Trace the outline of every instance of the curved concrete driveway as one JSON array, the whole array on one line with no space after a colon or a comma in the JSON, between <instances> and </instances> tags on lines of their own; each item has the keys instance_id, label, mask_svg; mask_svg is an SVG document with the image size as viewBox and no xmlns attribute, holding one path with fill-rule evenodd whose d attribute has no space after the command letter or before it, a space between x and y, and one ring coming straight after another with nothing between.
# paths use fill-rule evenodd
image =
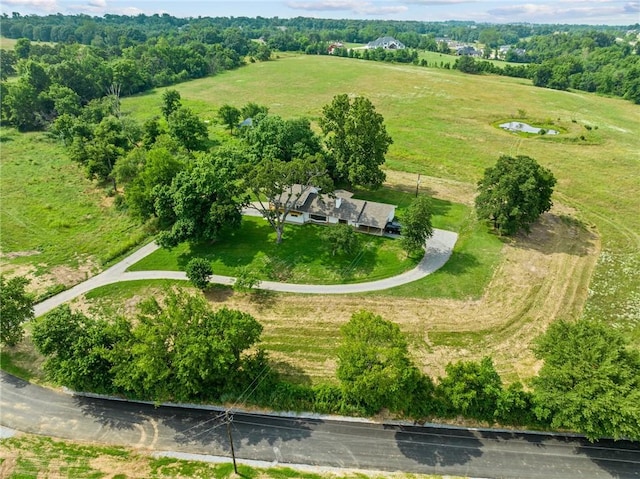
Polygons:
<instances>
[{"instance_id":1,"label":"curved concrete driveway","mask_svg":"<svg viewBox=\"0 0 640 479\"><path fill-rule=\"evenodd\" d=\"M339 294L368 292L382 290L409 283L425 277L443 266L450 257L458 237L457 233L438 229L434 229L433 236L427 240L425 254L420 263L413 269L402 274L376 281L359 283L334 285L319 285L282 283L267 281L261 281L257 288L271 291L282 292L312 294ZM73 287L34 306L35 317L46 313L58 306L98 287L124 281L159 279L188 280L185 273L176 271L148 271L126 272L127 268L136 263L159 248L156 243L152 242L138 250L120 262L101 273ZM210 282L219 284L232 285L236 279L231 276L211 275Z\"/></svg>"}]
</instances>

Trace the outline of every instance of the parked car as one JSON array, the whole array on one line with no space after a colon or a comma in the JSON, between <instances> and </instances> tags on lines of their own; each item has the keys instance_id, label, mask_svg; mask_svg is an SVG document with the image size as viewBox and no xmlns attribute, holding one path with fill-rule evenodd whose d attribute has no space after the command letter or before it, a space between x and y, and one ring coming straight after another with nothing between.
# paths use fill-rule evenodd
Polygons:
<instances>
[{"instance_id":1,"label":"parked car","mask_svg":"<svg viewBox=\"0 0 640 479\"><path fill-rule=\"evenodd\" d=\"M385 232L387 233L394 234L401 234L402 225L399 222L395 221L390 221L392 222L388 222L385 228Z\"/></svg>"}]
</instances>

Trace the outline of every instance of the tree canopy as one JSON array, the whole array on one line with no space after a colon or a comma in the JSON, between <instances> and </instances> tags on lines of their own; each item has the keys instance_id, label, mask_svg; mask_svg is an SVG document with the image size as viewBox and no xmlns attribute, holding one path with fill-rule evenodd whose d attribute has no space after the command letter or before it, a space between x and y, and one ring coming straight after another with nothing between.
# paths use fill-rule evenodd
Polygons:
<instances>
[{"instance_id":1,"label":"tree canopy","mask_svg":"<svg viewBox=\"0 0 640 479\"><path fill-rule=\"evenodd\" d=\"M539 418L549 420L553 428L566 428L583 433L591 440L606 437L640 439L640 352L629 347L620 332L597 322L584 320L570 322L561 320L553 323L537 341L534 350L536 356L544 361L538 376L533 379L535 410Z\"/></svg>"},{"instance_id":2,"label":"tree canopy","mask_svg":"<svg viewBox=\"0 0 640 479\"><path fill-rule=\"evenodd\" d=\"M376 112L375 108L369 99L362 97L355 97L352 101L346 93L334 97L331 103L323 107L322 116L319 121L322 131L325 136L325 143L331 157L330 166L333 178L337 181L344 181L354 186L380 187L385 179L385 174L380 168L385 161L385 155L393 141L387 133L382 115Z\"/></svg>"},{"instance_id":3,"label":"tree canopy","mask_svg":"<svg viewBox=\"0 0 640 479\"><path fill-rule=\"evenodd\" d=\"M250 174L245 175L247 186L258 199L249 205L259 211L276 232L276 242L281 243L286 219L288 215L302 196L308 194L315 186L323 191L331 191L331 181L328 175L324 162L320 156L307 156L287 162L277 160L267 159L263 160L250 170Z\"/></svg>"},{"instance_id":4,"label":"tree canopy","mask_svg":"<svg viewBox=\"0 0 640 479\"><path fill-rule=\"evenodd\" d=\"M203 296L193 296L184 291L168 291L161 302L152 297L141 304L139 313L127 339L118 343L114 351L114 382L118 387L130 392L135 396L157 401L170 399L183 400L198 398L216 397L226 389L234 390L236 381L242 376L243 365L250 363L252 356L246 352L258 342L263 327L249 314L225 308L213 311Z\"/></svg>"},{"instance_id":5,"label":"tree canopy","mask_svg":"<svg viewBox=\"0 0 640 479\"><path fill-rule=\"evenodd\" d=\"M34 318L33 303L33 298L25 289L30 281L23 277L14 277L6 281L4 276L0 275L0 343L10 346L13 346L20 342L24 334L23 323Z\"/></svg>"},{"instance_id":6,"label":"tree canopy","mask_svg":"<svg viewBox=\"0 0 640 479\"><path fill-rule=\"evenodd\" d=\"M410 406L415 390L421 382L419 372L411 362L406 341L397 325L379 316L367 311L361 311L354 314L341 328L342 341L338 349L338 363L337 376L347 399L365 408L368 413L375 413L385 406L397 412Z\"/></svg>"},{"instance_id":7,"label":"tree canopy","mask_svg":"<svg viewBox=\"0 0 640 479\"><path fill-rule=\"evenodd\" d=\"M240 227L243 190L239 182L238 170L232 161L214 156L201 156L191 167L181 171L174 178L170 186L164 186L156 190L155 209L162 230L157 237L158 243L165 247L172 247L184 241L199 242L214 241L222 231Z\"/></svg>"},{"instance_id":8,"label":"tree canopy","mask_svg":"<svg viewBox=\"0 0 640 479\"><path fill-rule=\"evenodd\" d=\"M422 195L415 198L411 203L402 216L402 234L401 241L404 248L408 254L422 254L427 239L433 235L433 229L431 221L432 213L432 207L430 199L426 196Z\"/></svg>"},{"instance_id":9,"label":"tree canopy","mask_svg":"<svg viewBox=\"0 0 640 479\"><path fill-rule=\"evenodd\" d=\"M309 120L305 118L291 119L284 119L276 115L268 115L259 113L252 118L253 126L245 130L244 138L252 152L258 160L273 159L287 162L297 158L302 158L307 155L317 155L323 152L320 139L312 129Z\"/></svg>"},{"instance_id":10,"label":"tree canopy","mask_svg":"<svg viewBox=\"0 0 640 479\"><path fill-rule=\"evenodd\" d=\"M556 181L551 171L541 166L533 159L527 156L520 156L512 157L502 155L495 166L486 169L483 177L478 184L478 195L475 201L476 210L479 218L490 220L497 231L501 234L512 235L523 229L528 232L531 226L541 214L549 210L552 205L551 198Z\"/></svg>"}]
</instances>

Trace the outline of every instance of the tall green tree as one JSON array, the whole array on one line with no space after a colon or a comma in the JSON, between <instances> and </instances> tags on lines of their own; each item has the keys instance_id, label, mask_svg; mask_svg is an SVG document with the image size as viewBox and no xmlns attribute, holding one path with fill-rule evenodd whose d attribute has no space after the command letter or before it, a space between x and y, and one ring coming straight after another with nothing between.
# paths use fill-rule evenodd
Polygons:
<instances>
[{"instance_id":1,"label":"tall green tree","mask_svg":"<svg viewBox=\"0 0 640 479\"><path fill-rule=\"evenodd\" d=\"M547 330L537 341L534 348L535 355L544 362L538 376L533 379L535 411L539 418L550 422L553 428L567 428L584 434L591 440L606 437L640 439L640 352L630 347L620 332L599 322L583 320L572 322L561 320L551 324Z\"/></svg>"},{"instance_id":2,"label":"tall green tree","mask_svg":"<svg viewBox=\"0 0 640 479\"><path fill-rule=\"evenodd\" d=\"M189 151L203 150L205 147L205 143L208 138L208 131L207 126L191 109L182 107L171 113L168 119L169 133L176 140Z\"/></svg>"},{"instance_id":3,"label":"tall green tree","mask_svg":"<svg viewBox=\"0 0 640 479\"><path fill-rule=\"evenodd\" d=\"M163 103L161 109L162 113L167 121L171 115L181 107L181 96L178 91L173 89L169 89L164 92L162 97Z\"/></svg>"},{"instance_id":4,"label":"tall green tree","mask_svg":"<svg viewBox=\"0 0 640 479\"><path fill-rule=\"evenodd\" d=\"M239 109L229 104L225 104L220 107L218 111L218 117L220 120L229 130L232 134L234 128L238 125L240 118L241 113Z\"/></svg>"},{"instance_id":5,"label":"tall green tree","mask_svg":"<svg viewBox=\"0 0 640 479\"><path fill-rule=\"evenodd\" d=\"M213 269L210 261L209 261L204 258L193 258L187 263L185 271L188 279L194 286L201 290L205 290L209 284L209 278L213 273Z\"/></svg>"},{"instance_id":6,"label":"tall green tree","mask_svg":"<svg viewBox=\"0 0 640 479\"><path fill-rule=\"evenodd\" d=\"M307 196L315 188L319 188L323 191L331 191L331 181L328 175L323 159L319 156L308 156L287 162L278 160L268 159L263 160L254 167L249 168L245 175L247 187L254 195L257 201L249 204L249 206L259 211L276 232L276 243L281 243L287 216L296 206L303 196Z\"/></svg>"},{"instance_id":7,"label":"tall green tree","mask_svg":"<svg viewBox=\"0 0 640 479\"><path fill-rule=\"evenodd\" d=\"M122 338L122 334L128 329L115 327L106 321L93 319L79 312L73 312L67 304L55 309L34 323L32 339L39 352L46 357L43 367L49 379L57 383L79 391L88 391L102 393L113 391L113 376L111 370L113 364L108 354Z\"/></svg>"},{"instance_id":8,"label":"tall green tree","mask_svg":"<svg viewBox=\"0 0 640 479\"><path fill-rule=\"evenodd\" d=\"M168 290L161 302L151 298L142 303L128 340L120 343L114 352L115 361L114 372L116 385L135 396L155 401L171 400L187 400L217 398L226 389L232 389L243 373L243 366L252 358L248 350L257 344L263 327L249 314L225 308L214 311L202 296L194 296L184 291Z\"/></svg>"},{"instance_id":9,"label":"tall green tree","mask_svg":"<svg viewBox=\"0 0 640 479\"><path fill-rule=\"evenodd\" d=\"M253 120L253 126L243 133L245 140L258 160L269 159L275 159L283 161L291 161L296 158L301 158L307 155L317 155L323 152L320 139L312 129L309 120L305 118L291 119L284 119L278 116L258 114Z\"/></svg>"},{"instance_id":10,"label":"tall green tree","mask_svg":"<svg viewBox=\"0 0 640 479\"><path fill-rule=\"evenodd\" d=\"M190 168L180 171L172 181L171 185L154 189L155 201L154 206L160 225L164 229L158 236L156 241L164 247L173 247L183 241L200 242L210 242L216 239L225 231L240 227L244 191L240 183L238 168L232 161L221 158L202 156Z\"/></svg>"},{"instance_id":11,"label":"tall green tree","mask_svg":"<svg viewBox=\"0 0 640 479\"><path fill-rule=\"evenodd\" d=\"M485 357L480 362L470 361L463 361L448 364L445 369L446 375L440 382L437 387L436 393L443 399L450 414L459 414L481 420L493 422L502 394L502 381L495 369L491 358Z\"/></svg>"},{"instance_id":12,"label":"tall green tree","mask_svg":"<svg viewBox=\"0 0 640 479\"><path fill-rule=\"evenodd\" d=\"M426 196L422 195L415 198L402 216L402 235L401 240L403 247L410 255L422 253L427 239L433 235L433 228L431 220L433 210L430 199Z\"/></svg>"},{"instance_id":13,"label":"tall green tree","mask_svg":"<svg viewBox=\"0 0 640 479\"><path fill-rule=\"evenodd\" d=\"M334 97L331 103L324 106L319 123L325 138L325 143L332 157L333 178L338 181L345 181L354 186L380 187L385 179L385 175L381 168L385 161L385 156L392 141L386 130L383 117L377 112L370 100L365 97L357 97L351 100L347 94L342 94Z\"/></svg>"},{"instance_id":14,"label":"tall green tree","mask_svg":"<svg viewBox=\"0 0 640 479\"><path fill-rule=\"evenodd\" d=\"M8 280L0 275L0 343L9 346L14 346L22 340L24 332L23 323L34 318L34 313L33 306L34 302L32 296L27 292L25 288L29 284L29 280L23 277L14 277Z\"/></svg>"},{"instance_id":15,"label":"tall green tree","mask_svg":"<svg viewBox=\"0 0 640 479\"><path fill-rule=\"evenodd\" d=\"M134 149L125 157L117 161L115 170L116 177L126 184L125 193L126 203L132 216L144 221L154 216L156 212L155 207L155 201L161 189L170 186L173 180L179 172L186 168L187 163L186 159L162 146L157 146L147 150L140 148Z\"/></svg>"},{"instance_id":16,"label":"tall green tree","mask_svg":"<svg viewBox=\"0 0 640 479\"><path fill-rule=\"evenodd\" d=\"M479 218L490 220L497 231L501 234L512 235L523 229L528 232L531 226L541 214L549 210L552 205L551 198L556 181L555 177L551 171L541 166L533 159L527 156L519 156L513 157L502 155L495 166L486 169L483 177L478 184L478 195L475 200L476 210Z\"/></svg>"},{"instance_id":17,"label":"tall green tree","mask_svg":"<svg viewBox=\"0 0 640 479\"><path fill-rule=\"evenodd\" d=\"M341 327L341 341L338 351L338 361L337 376L347 399L362 407L369 413L376 413L385 407L395 411L406 410L412 403L414 394L420 382L421 375L410 359L406 340L397 325L379 316L367 311L361 311L354 314L349 321Z\"/></svg>"}]
</instances>

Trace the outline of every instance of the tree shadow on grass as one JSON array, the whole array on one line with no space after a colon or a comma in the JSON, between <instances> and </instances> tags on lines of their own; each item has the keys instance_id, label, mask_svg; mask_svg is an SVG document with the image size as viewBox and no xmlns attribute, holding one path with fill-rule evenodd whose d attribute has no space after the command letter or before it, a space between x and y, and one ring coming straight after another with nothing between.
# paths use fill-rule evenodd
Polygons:
<instances>
[{"instance_id":1,"label":"tree shadow on grass","mask_svg":"<svg viewBox=\"0 0 640 479\"><path fill-rule=\"evenodd\" d=\"M307 386L311 386L312 384L311 378L303 369L289 361L271 359L269 362L271 368L279 374L280 378L287 382Z\"/></svg>"},{"instance_id":2,"label":"tree shadow on grass","mask_svg":"<svg viewBox=\"0 0 640 479\"><path fill-rule=\"evenodd\" d=\"M251 303L256 305L260 311L261 310L267 309L272 307L276 304L278 296L276 292L267 290L259 289L260 285L258 284L255 288L248 292L244 293L233 293L236 294L241 294L246 296Z\"/></svg>"},{"instance_id":3,"label":"tree shadow on grass","mask_svg":"<svg viewBox=\"0 0 640 479\"><path fill-rule=\"evenodd\" d=\"M480 263L474 255L464 252L454 251L447 262L440 268L439 273L448 274L456 276L466 273L470 270L479 267Z\"/></svg>"},{"instance_id":4,"label":"tree shadow on grass","mask_svg":"<svg viewBox=\"0 0 640 479\"><path fill-rule=\"evenodd\" d=\"M195 243L190 245L189 252L180 254L177 259L179 268L184 271L189 261L194 258L204 258L210 261L218 261L228 267L241 267L251 264L267 243L271 227L267 224L250 221L243 221L240 230L229 232L215 242Z\"/></svg>"},{"instance_id":5,"label":"tree shadow on grass","mask_svg":"<svg viewBox=\"0 0 640 479\"><path fill-rule=\"evenodd\" d=\"M561 253L576 256L584 256L595 252L595 246L597 239L596 234L580 221L570 216L551 213L544 213L531 228L530 233L519 232L514 238L504 240L516 248L531 249L547 255Z\"/></svg>"},{"instance_id":6,"label":"tree shadow on grass","mask_svg":"<svg viewBox=\"0 0 640 479\"><path fill-rule=\"evenodd\" d=\"M234 293L233 289L229 286L218 284L210 284L203 293L208 302L219 303L223 303L227 301Z\"/></svg>"}]
</instances>

